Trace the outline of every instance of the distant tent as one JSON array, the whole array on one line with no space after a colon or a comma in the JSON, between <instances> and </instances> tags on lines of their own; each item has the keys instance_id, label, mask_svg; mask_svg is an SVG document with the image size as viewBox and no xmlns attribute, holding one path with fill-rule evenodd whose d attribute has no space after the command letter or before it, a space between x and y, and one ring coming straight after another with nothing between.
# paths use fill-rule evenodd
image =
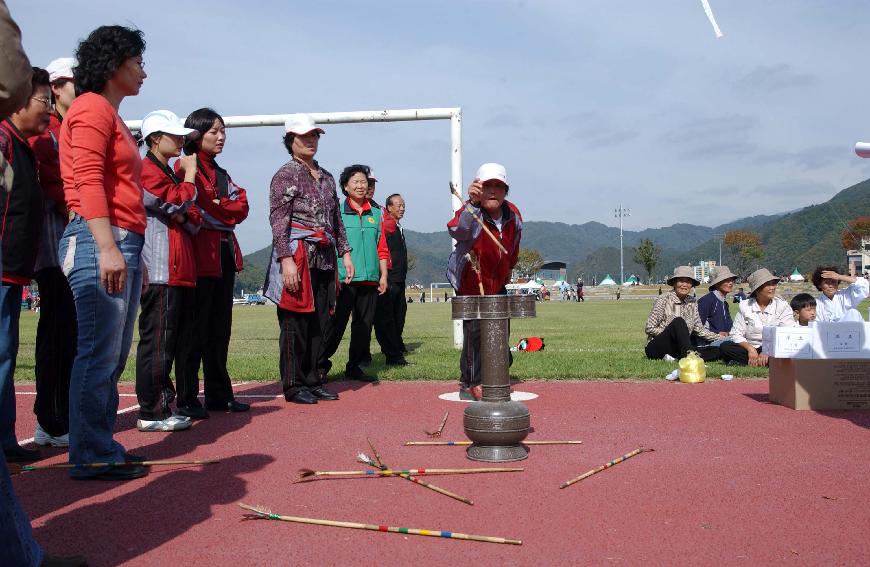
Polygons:
<instances>
[{"instance_id":1,"label":"distant tent","mask_svg":"<svg viewBox=\"0 0 870 567\"><path fill-rule=\"evenodd\" d=\"M789 281L796 282L800 282L805 281L805 279L800 273L796 267L793 272L789 278Z\"/></svg>"},{"instance_id":2,"label":"distant tent","mask_svg":"<svg viewBox=\"0 0 870 567\"><path fill-rule=\"evenodd\" d=\"M631 286L639 283L639 280L636 275L632 275L621 285L626 286Z\"/></svg>"},{"instance_id":3,"label":"distant tent","mask_svg":"<svg viewBox=\"0 0 870 567\"><path fill-rule=\"evenodd\" d=\"M616 283L608 273L605 278L597 285L602 286L613 286L617 285Z\"/></svg>"}]
</instances>

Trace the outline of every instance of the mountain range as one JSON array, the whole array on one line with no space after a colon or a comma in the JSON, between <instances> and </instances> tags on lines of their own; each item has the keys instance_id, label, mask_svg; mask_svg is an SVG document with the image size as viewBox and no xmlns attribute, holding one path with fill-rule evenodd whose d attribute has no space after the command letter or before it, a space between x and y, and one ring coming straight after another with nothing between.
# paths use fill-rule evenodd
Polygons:
<instances>
[{"instance_id":1,"label":"mountain range","mask_svg":"<svg viewBox=\"0 0 870 567\"><path fill-rule=\"evenodd\" d=\"M633 247L648 238L663 250L655 273L662 279L677 265L696 264L702 260L719 260L719 243L715 236L736 229L752 230L760 235L765 255L756 263L778 273L790 273L796 267L805 275L820 264L845 265L845 253L840 244L841 233L849 221L859 216L870 215L870 180L866 180L841 191L826 202L786 213L748 217L714 227L680 223L667 227L623 232L625 276L634 273L646 279L644 268L633 261ZM525 220L521 247L536 250L548 261L565 261L568 265L569 279L582 275L585 281L600 280L608 273L619 279L619 229L596 222L572 224ZM448 255L451 250L451 241L447 232L423 233L405 229L405 235L409 253L414 259L408 278L408 283L444 282ZM261 286L270 251L268 247L245 256L246 269L238 277L236 289L256 290ZM722 262L729 264L729 252L722 248Z\"/></svg>"}]
</instances>

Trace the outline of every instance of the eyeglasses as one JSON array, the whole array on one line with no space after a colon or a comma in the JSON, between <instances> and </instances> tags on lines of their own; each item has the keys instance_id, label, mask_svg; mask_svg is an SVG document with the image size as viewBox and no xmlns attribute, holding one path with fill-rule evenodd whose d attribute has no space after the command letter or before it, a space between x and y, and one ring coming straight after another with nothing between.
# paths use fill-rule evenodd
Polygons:
<instances>
[{"instance_id":1,"label":"eyeglasses","mask_svg":"<svg viewBox=\"0 0 870 567\"><path fill-rule=\"evenodd\" d=\"M37 97L31 97L31 100L35 100L41 103L45 106L47 110L52 110L50 109L54 108L54 104L50 99Z\"/></svg>"}]
</instances>

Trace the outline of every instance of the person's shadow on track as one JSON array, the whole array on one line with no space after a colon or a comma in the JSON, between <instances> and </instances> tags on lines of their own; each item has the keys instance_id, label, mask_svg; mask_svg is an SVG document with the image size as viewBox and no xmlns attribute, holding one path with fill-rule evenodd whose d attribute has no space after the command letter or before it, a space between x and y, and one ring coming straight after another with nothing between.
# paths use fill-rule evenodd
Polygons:
<instances>
[{"instance_id":1,"label":"person's shadow on track","mask_svg":"<svg viewBox=\"0 0 870 567\"><path fill-rule=\"evenodd\" d=\"M135 437L126 436L121 440L127 451L154 460L221 459L227 455L213 453L206 450L198 451L199 447L212 445L224 436L242 429L258 416L280 410L273 407L265 407L257 402L258 398L250 398L253 403L250 411L241 413L210 412L210 419L197 422L188 430L171 433L135 433ZM36 471L22 474L15 481L15 489L32 522L75 503L132 483L139 483L144 481L134 480L122 483L107 481L87 481L71 480L66 470ZM119 415L115 436L135 427L137 412ZM274 383L244 391L248 395L275 391ZM150 475L161 474L167 469L163 467L153 467ZM222 466L218 464L206 466L212 468ZM269 402L272 398L263 398Z\"/></svg>"},{"instance_id":2,"label":"person's shadow on track","mask_svg":"<svg viewBox=\"0 0 870 567\"><path fill-rule=\"evenodd\" d=\"M262 469L274 460L271 456L260 454L244 454L222 459L219 464L206 466L201 469L175 469L162 472L156 469L150 474L151 481L130 492L102 501L79 507L51 518L42 526L34 529L34 537L48 549L62 549L66 552L86 555L91 566L122 564L161 546L212 518L214 506L233 504L244 499L248 491L243 475ZM196 557L204 558L208 556L207 545L217 543L213 540L204 541L202 550L178 550L177 557L181 563L198 562Z\"/></svg>"}]
</instances>

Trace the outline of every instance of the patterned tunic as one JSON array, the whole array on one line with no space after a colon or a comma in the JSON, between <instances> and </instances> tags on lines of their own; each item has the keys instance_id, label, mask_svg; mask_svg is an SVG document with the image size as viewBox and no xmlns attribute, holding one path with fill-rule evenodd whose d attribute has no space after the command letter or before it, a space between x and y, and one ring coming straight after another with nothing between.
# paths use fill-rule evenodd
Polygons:
<instances>
[{"instance_id":1,"label":"patterned tunic","mask_svg":"<svg viewBox=\"0 0 870 567\"><path fill-rule=\"evenodd\" d=\"M315 162L320 172L320 180L315 179L304 164L294 159L281 167L273 177L270 187L270 223L272 228L274 249L278 258L291 256L289 228L291 221L306 226L315 230L322 229L333 234L336 242L336 248L321 246L313 242L305 242L310 267L319 269L330 270L336 268L336 253L341 256L350 251L344 227L341 221L335 181L332 175Z\"/></svg>"}]
</instances>

